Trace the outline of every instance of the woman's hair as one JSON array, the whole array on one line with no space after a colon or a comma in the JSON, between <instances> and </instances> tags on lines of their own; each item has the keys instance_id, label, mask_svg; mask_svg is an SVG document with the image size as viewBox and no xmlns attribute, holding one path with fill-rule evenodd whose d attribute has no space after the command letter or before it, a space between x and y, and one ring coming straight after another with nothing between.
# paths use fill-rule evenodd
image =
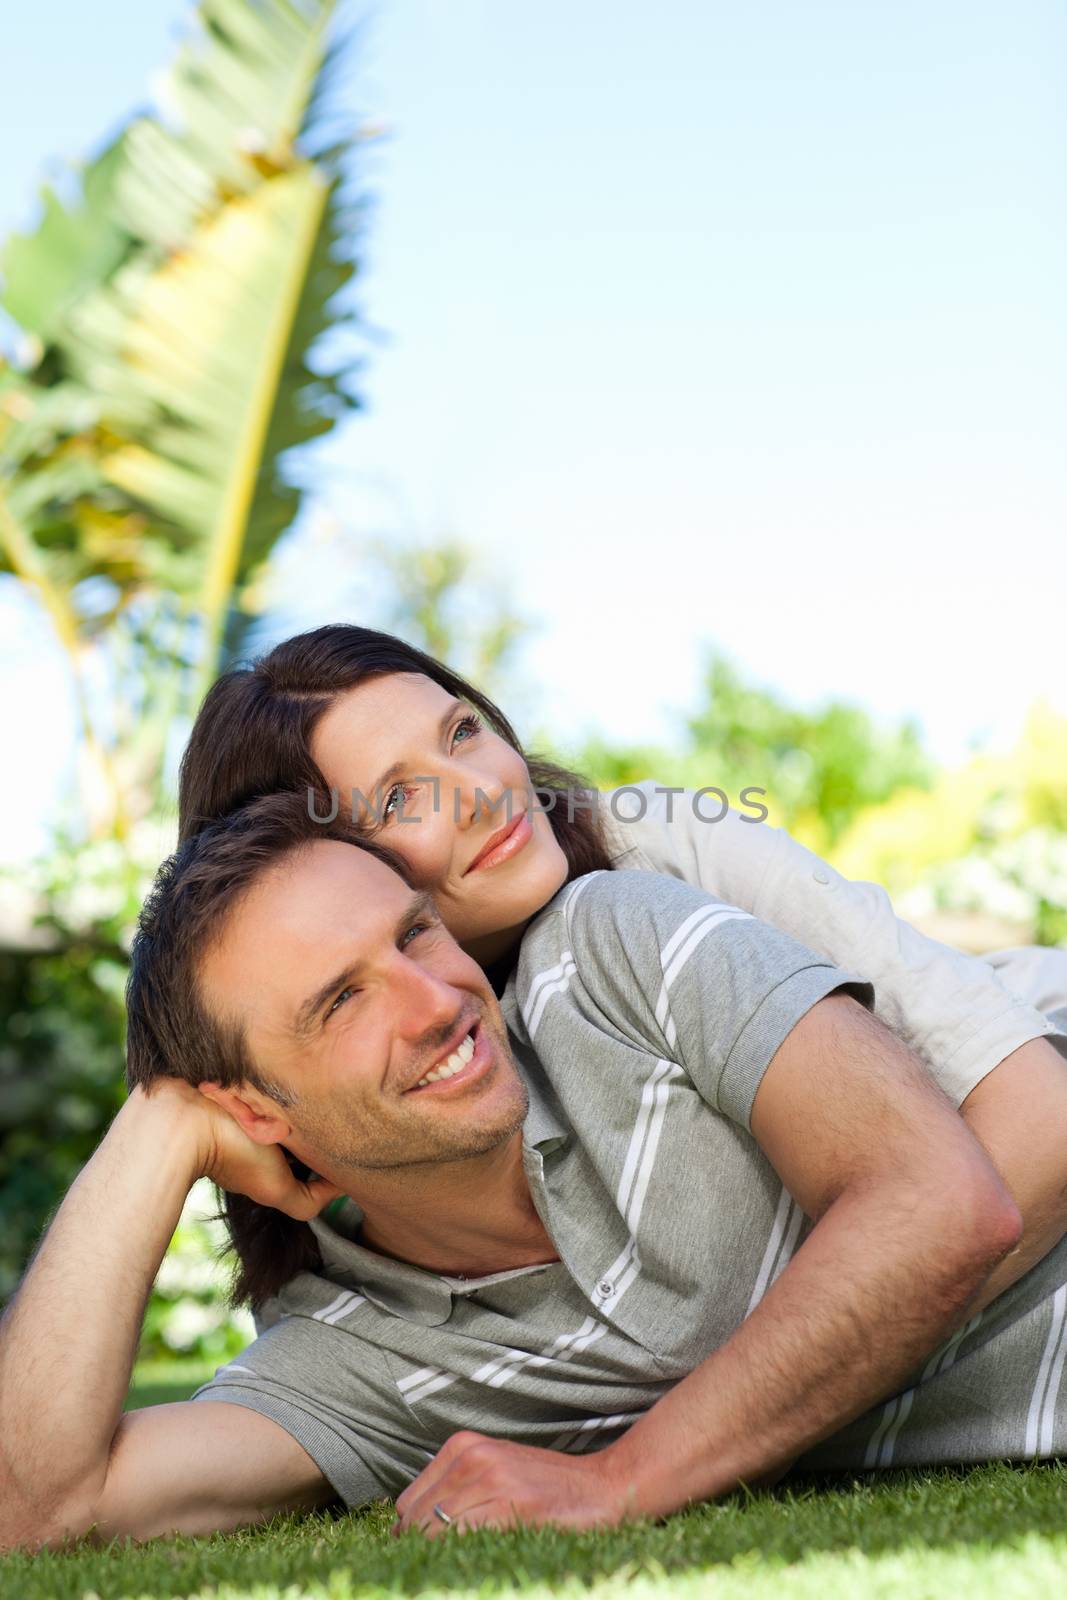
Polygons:
<instances>
[{"instance_id":1,"label":"woman's hair","mask_svg":"<svg viewBox=\"0 0 1067 1600\"><path fill-rule=\"evenodd\" d=\"M148 1094L162 1078L179 1078L193 1086L210 1081L227 1088L252 1086L284 1107L295 1103L292 1094L263 1076L251 1056L241 1024L215 1014L204 1000L199 976L204 958L222 936L227 919L263 872L319 839L337 839L375 855L406 879L404 865L391 851L356 838L341 817L328 824L312 818L307 799L291 792L264 796L184 841L160 867L141 911L133 941L126 991L127 1016L126 1079L129 1091L140 1085ZM230 1303L259 1306L300 1270L321 1270L321 1256L312 1228L274 1208L260 1204L239 1193L222 1192L223 1216L237 1260ZM289 1154L295 1177L306 1180L309 1169ZM325 815L324 796L316 795L316 817Z\"/></svg>"},{"instance_id":2,"label":"woman's hair","mask_svg":"<svg viewBox=\"0 0 1067 1600\"><path fill-rule=\"evenodd\" d=\"M591 785L576 773L524 751L507 718L493 702L445 665L394 636L349 624L331 624L287 639L248 667L236 668L219 677L202 704L182 760L179 779L179 842L259 795L309 787L324 793L330 788L311 755L311 740L317 722L338 696L370 680L397 673L421 673L478 711L489 727L523 756L569 866L569 879L611 866L594 807L581 803Z\"/></svg>"}]
</instances>

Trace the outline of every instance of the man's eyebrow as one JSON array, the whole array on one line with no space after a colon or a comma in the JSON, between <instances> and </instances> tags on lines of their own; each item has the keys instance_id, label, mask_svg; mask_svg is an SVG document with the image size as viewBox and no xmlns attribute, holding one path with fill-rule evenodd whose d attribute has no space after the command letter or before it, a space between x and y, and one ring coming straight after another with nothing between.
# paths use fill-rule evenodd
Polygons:
<instances>
[{"instance_id":1,"label":"man's eyebrow","mask_svg":"<svg viewBox=\"0 0 1067 1600\"><path fill-rule=\"evenodd\" d=\"M380 777L367 798L376 797L384 798L384 792L404 770L407 762L395 762ZM457 697L450 704L439 719L437 730L438 736L442 737L456 713L466 703Z\"/></svg>"},{"instance_id":2,"label":"man's eyebrow","mask_svg":"<svg viewBox=\"0 0 1067 1600\"><path fill-rule=\"evenodd\" d=\"M359 974L364 961L357 959L332 977L304 1001L298 1009L292 1028L293 1037L306 1040L324 1007ZM394 943L409 929L412 922L425 917L437 924L441 920L431 894L425 890L414 893L396 922L393 932Z\"/></svg>"}]
</instances>

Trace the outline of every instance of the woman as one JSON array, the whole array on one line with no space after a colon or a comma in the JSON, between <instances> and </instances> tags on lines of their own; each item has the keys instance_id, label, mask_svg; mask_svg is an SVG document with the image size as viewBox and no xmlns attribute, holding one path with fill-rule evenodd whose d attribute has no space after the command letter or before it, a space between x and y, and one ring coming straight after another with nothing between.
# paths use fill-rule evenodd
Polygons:
<instances>
[{"instance_id":1,"label":"woman","mask_svg":"<svg viewBox=\"0 0 1067 1600\"><path fill-rule=\"evenodd\" d=\"M571 877L620 865L678 876L782 929L836 964L863 972L875 986L877 1013L923 1057L997 1162L1027 1220L1035 1261L1060 1235L1067 1222L1045 1204L1050 1172L1059 1172L1067 1103L1067 1077L1045 1035L1067 1054L1067 1040L1026 997L1032 994L1046 1008L1067 1003L1063 953L1005 952L988 963L930 940L896 917L882 888L847 880L782 831L707 801L648 783L600 797L574 773L524 753L507 719L491 701L442 664L391 636L349 625L329 625L283 642L249 669L235 669L218 680L203 703L181 764L178 829L182 839L256 795L286 789L331 790L367 836L402 856L414 885L431 888L447 928L499 983L510 967L525 925Z\"/></svg>"}]
</instances>

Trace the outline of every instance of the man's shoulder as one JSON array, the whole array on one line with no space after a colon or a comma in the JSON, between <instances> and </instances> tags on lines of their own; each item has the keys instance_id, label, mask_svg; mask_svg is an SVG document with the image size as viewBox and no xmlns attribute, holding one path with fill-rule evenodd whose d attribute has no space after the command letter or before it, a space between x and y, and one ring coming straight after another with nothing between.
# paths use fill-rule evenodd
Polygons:
<instances>
[{"instance_id":1,"label":"man's shoulder","mask_svg":"<svg viewBox=\"0 0 1067 1600\"><path fill-rule=\"evenodd\" d=\"M523 940L516 976L520 999L556 969L568 967L592 978L600 971L617 976L621 967L638 976L655 977L689 927L709 919L753 921L745 912L682 880L646 870L600 870L567 883L529 926Z\"/></svg>"},{"instance_id":2,"label":"man's shoulder","mask_svg":"<svg viewBox=\"0 0 1067 1600\"><path fill-rule=\"evenodd\" d=\"M592 938L602 929L614 925L629 933L641 923L668 926L700 909L716 907L738 910L700 886L663 873L641 869L616 868L597 871L568 882L532 923L529 932Z\"/></svg>"}]
</instances>

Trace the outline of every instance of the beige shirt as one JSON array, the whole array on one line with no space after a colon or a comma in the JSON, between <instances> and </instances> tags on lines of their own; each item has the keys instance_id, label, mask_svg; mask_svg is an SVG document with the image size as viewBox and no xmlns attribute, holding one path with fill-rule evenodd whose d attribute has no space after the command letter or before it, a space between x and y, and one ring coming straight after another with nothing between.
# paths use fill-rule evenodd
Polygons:
<instances>
[{"instance_id":1,"label":"beige shirt","mask_svg":"<svg viewBox=\"0 0 1067 1600\"><path fill-rule=\"evenodd\" d=\"M668 794L652 780L600 795L599 813L614 866L660 872L687 881L789 934L832 962L860 973L874 985L876 1014L921 1055L944 1090L958 1106L985 1075L1022 1044L1045 1035L1067 1057L1067 1036L1045 1012L1067 1004L1067 951L1036 952L998 953L993 965L925 936L895 914L888 893L876 884L847 879L784 831L732 810L715 822L721 806L711 793L694 807L692 791ZM1029 980L1029 972L1041 972L1040 996Z\"/></svg>"}]
</instances>

